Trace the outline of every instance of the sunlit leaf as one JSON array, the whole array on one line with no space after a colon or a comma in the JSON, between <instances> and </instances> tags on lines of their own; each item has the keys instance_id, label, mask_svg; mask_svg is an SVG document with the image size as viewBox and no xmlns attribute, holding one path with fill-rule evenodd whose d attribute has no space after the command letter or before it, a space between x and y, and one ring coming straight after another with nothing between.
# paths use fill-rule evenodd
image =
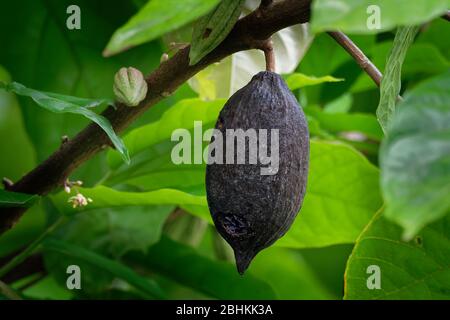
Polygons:
<instances>
[{"instance_id":1,"label":"sunlit leaf","mask_svg":"<svg viewBox=\"0 0 450 320\"><path fill-rule=\"evenodd\" d=\"M108 208L128 206L161 205L173 204L176 205L206 205L206 198L203 196L198 196L177 190L169 189L162 189L146 192L129 192L116 190L103 186L99 186L92 188L80 188L79 190L85 197L93 199L86 207L80 208L74 208L69 204L67 200L70 196L63 192L52 197L52 198L60 212L67 214L75 213L85 210L90 210L102 208Z\"/></svg>"},{"instance_id":2,"label":"sunlit leaf","mask_svg":"<svg viewBox=\"0 0 450 320\"><path fill-rule=\"evenodd\" d=\"M379 188L379 176L378 169L374 166L361 154L352 148L344 144L314 141L311 142L309 175L305 198L301 209L293 225L284 237L277 241L276 245L301 248L310 247L319 247L336 244L353 243L365 226L382 204Z\"/></svg>"},{"instance_id":3,"label":"sunlit leaf","mask_svg":"<svg viewBox=\"0 0 450 320\"><path fill-rule=\"evenodd\" d=\"M98 124L105 132L111 140L116 148L120 153L124 161L128 162L130 161L127 149L121 140L114 131L108 119L88 109L90 108L102 105L109 104L111 101L104 99L97 100L85 99L69 96L44 92L25 87L24 85L14 82L6 85L0 82L0 87L22 96L26 96L31 98L41 107L49 111L56 113L70 113L82 115Z\"/></svg>"},{"instance_id":4,"label":"sunlit leaf","mask_svg":"<svg viewBox=\"0 0 450 320\"><path fill-rule=\"evenodd\" d=\"M189 22L194 20L210 11L220 0L151 0L135 15L124 25L115 32L104 50L104 55L109 56L128 49L132 47L152 40Z\"/></svg>"},{"instance_id":5,"label":"sunlit leaf","mask_svg":"<svg viewBox=\"0 0 450 320\"><path fill-rule=\"evenodd\" d=\"M395 300L414 299L450 299L450 293L448 289L450 285L450 216L426 227L421 232L414 240L405 243L401 239L401 229L394 224L387 221L380 212L372 220L358 239L348 262L345 274L345 298L358 300L367 299L391 299ZM377 284L376 279L378 279L379 289L368 289L373 285Z\"/></svg>"},{"instance_id":6,"label":"sunlit leaf","mask_svg":"<svg viewBox=\"0 0 450 320\"><path fill-rule=\"evenodd\" d=\"M373 114L353 113L331 113L325 112L317 108L310 107L305 109L306 113L314 117L319 123L322 128L334 134L343 133L359 133L363 135L367 138L379 141L383 138L383 133L379 124L376 118Z\"/></svg>"},{"instance_id":7,"label":"sunlit leaf","mask_svg":"<svg viewBox=\"0 0 450 320\"><path fill-rule=\"evenodd\" d=\"M293 90L308 86L316 85L321 84L327 82L337 82L344 81L344 79L337 78L330 76L326 76L320 77L310 76L299 73L295 73L293 74L288 76L286 80L287 86L288 84L289 89Z\"/></svg>"},{"instance_id":8,"label":"sunlit leaf","mask_svg":"<svg viewBox=\"0 0 450 320\"><path fill-rule=\"evenodd\" d=\"M313 1L312 14L312 28L314 32L319 32L331 30L339 30L351 33L377 33L395 28L394 27L420 24L439 16L446 12L450 6L449 0L425 0L403 1L381 0L317 0Z\"/></svg>"}]
</instances>

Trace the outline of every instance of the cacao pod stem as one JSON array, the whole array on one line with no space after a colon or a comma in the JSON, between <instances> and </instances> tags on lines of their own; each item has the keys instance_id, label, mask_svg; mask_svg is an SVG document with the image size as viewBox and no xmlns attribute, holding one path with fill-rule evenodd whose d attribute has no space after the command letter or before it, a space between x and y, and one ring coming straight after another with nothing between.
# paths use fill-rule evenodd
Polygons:
<instances>
[{"instance_id":1,"label":"cacao pod stem","mask_svg":"<svg viewBox=\"0 0 450 320\"><path fill-rule=\"evenodd\" d=\"M272 40L268 40L262 50L263 50L265 56L266 66L266 71L275 72L275 57Z\"/></svg>"}]
</instances>

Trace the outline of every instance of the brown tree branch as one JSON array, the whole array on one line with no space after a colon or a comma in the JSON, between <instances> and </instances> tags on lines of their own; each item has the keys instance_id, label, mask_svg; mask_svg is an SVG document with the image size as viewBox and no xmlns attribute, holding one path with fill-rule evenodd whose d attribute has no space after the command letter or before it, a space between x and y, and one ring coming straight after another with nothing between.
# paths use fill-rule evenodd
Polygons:
<instances>
[{"instance_id":1,"label":"brown tree branch","mask_svg":"<svg viewBox=\"0 0 450 320\"><path fill-rule=\"evenodd\" d=\"M382 77L382 73L378 69L362 51L348 36L341 32L329 32L327 33L337 41L354 59L365 72L371 77L378 87L380 86Z\"/></svg>"},{"instance_id":2,"label":"brown tree branch","mask_svg":"<svg viewBox=\"0 0 450 320\"><path fill-rule=\"evenodd\" d=\"M447 13L446 13L441 17L444 19L448 21L450 21L450 10L448 10Z\"/></svg>"},{"instance_id":3,"label":"brown tree branch","mask_svg":"<svg viewBox=\"0 0 450 320\"><path fill-rule=\"evenodd\" d=\"M164 62L146 78L149 88L146 98L138 107L130 108L120 104L116 110L110 106L103 114L111 123L116 132L120 132L152 106L174 91L182 84L205 67L226 57L236 52L260 47L261 42L269 38L274 33L286 27L296 24L307 22L310 16L310 8L311 0L287 0L280 2L275 2L266 8L262 7L238 21L228 37L215 49L194 66L189 66L189 46L180 50L170 59ZM75 137L66 142L46 160L10 187L11 191L43 195L62 185L71 173L84 162L88 160L101 150L103 145L110 145L110 140L97 124L91 123ZM20 218L26 210L25 208L2 208L0 212L0 234L12 227Z\"/></svg>"}]
</instances>

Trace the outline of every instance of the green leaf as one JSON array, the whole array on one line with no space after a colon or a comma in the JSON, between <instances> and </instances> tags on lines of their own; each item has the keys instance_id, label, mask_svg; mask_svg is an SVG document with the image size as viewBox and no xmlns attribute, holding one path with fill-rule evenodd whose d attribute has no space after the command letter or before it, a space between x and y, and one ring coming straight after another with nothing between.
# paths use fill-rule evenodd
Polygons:
<instances>
[{"instance_id":1,"label":"green leaf","mask_svg":"<svg viewBox=\"0 0 450 320\"><path fill-rule=\"evenodd\" d=\"M0 138L0 158L0 177L7 177L14 181L18 181L24 174L36 166L36 156L31 142L24 128L23 117L16 96L12 93L0 89ZM40 206L36 205L29 209L31 212L23 216L18 223L9 231L0 237L0 256L2 257L19 250L29 244L42 233L45 223L45 218ZM0 82L10 83L11 79L7 71L0 64Z\"/></svg>"},{"instance_id":2,"label":"green leaf","mask_svg":"<svg viewBox=\"0 0 450 320\"><path fill-rule=\"evenodd\" d=\"M383 133L379 124L373 114L353 113L330 113L322 111L318 108L309 107L305 108L305 112L309 115L313 116L319 123L321 128L326 130L333 134L349 132L358 132L369 138L380 142L383 137Z\"/></svg>"},{"instance_id":3,"label":"green leaf","mask_svg":"<svg viewBox=\"0 0 450 320\"><path fill-rule=\"evenodd\" d=\"M339 97L325 104L323 107L324 112L329 113L333 113L337 114L342 113L346 113L350 112L352 105L354 101L353 97L351 93L344 93Z\"/></svg>"},{"instance_id":4,"label":"green leaf","mask_svg":"<svg viewBox=\"0 0 450 320\"><path fill-rule=\"evenodd\" d=\"M161 43L154 41L119 56L106 59L100 53L113 32L137 10L130 1L122 1L109 5L103 5L99 9L99 4L89 0L77 0L77 4L82 8L82 29L74 31L66 28L66 8L73 3L67 0L57 1L38 1L18 0L3 3L0 12L0 38L2 42L0 53L0 61L11 74L14 80L27 86L38 90L88 98L106 97L113 98L112 90L114 75L122 66L132 66L140 70L145 74L159 66L162 50ZM22 110L23 119L28 137L34 145L37 161L42 162L55 150L60 147L62 135L74 136L90 122L87 118L72 114L57 114L49 112L43 112L41 108L37 108L31 99L19 97L20 106ZM83 180L86 185L94 183L104 175L104 158L107 153L102 153L87 162L77 170L71 178ZM163 106L175 96L165 100L147 112L137 121L144 121L153 115L158 107ZM14 30L14 37L11 37L11 30ZM42 128L52 128L46 131ZM13 178L8 172L8 177Z\"/></svg>"},{"instance_id":5,"label":"green leaf","mask_svg":"<svg viewBox=\"0 0 450 320\"><path fill-rule=\"evenodd\" d=\"M191 48L189 53L190 65L194 65L219 45L226 37L232 29L239 17L241 12L241 6L244 0L222 0L212 12L200 19L194 27L192 38Z\"/></svg>"},{"instance_id":6,"label":"green leaf","mask_svg":"<svg viewBox=\"0 0 450 320\"><path fill-rule=\"evenodd\" d=\"M450 6L449 0L425 0L403 1L381 0L317 0L313 2L311 26L314 32L321 32L331 30L338 30L350 33L378 33L392 29L398 26L415 25L426 22L445 13ZM372 27L373 23L373 19L379 17L380 25Z\"/></svg>"},{"instance_id":7,"label":"green leaf","mask_svg":"<svg viewBox=\"0 0 450 320\"><path fill-rule=\"evenodd\" d=\"M131 253L125 257L134 263L166 276L174 280L183 285L204 293L213 298L220 299L275 299L276 296L271 287L264 281L257 278L250 273L242 277L237 272L233 264L215 261L209 259L199 254L192 248L173 241L163 236L160 242L150 248L146 254L138 253Z\"/></svg>"},{"instance_id":8,"label":"green leaf","mask_svg":"<svg viewBox=\"0 0 450 320\"><path fill-rule=\"evenodd\" d=\"M108 177L104 182L106 185L113 186L123 183L129 184L146 191L163 188L180 189L192 193L192 188L199 189L204 189L204 176L205 164L181 164L177 165L172 162L171 155L172 149L177 142L170 141L172 133L175 129L183 128L192 131L194 127L194 121L202 121L203 131L214 126L219 112L223 106L225 100L217 100L208 102L197 99L189 99L181 101L167 110L158 121L133 130L125 136L124 140L133 158L132 164L126 167L114 153L108 151L108 158L111 171ZM208 142L203 142L204 148ZM197 141L190 146L193 148Z\"/></svg>"},{"instance_id":9,"label":"green leaf","mask_svg":"<svg viewBox=\"0 0 450 320\"><path fill-rule=\"evenodd\" d=\"M379 121L384 131L386 131L387 126L395 110L396 104L401 88L401 74L402 66L409 48L413 41L415 36L419 30L419 27L413 26L415 27L403 27L398 29L394 40L393 47L389 55L383 78L382 79L380 89L380 101L376 113Z\"/></svg>"},{"instance_id":10,"label":"green leaf","mask_svg":"<svg viewBox=\"0 0 450 320\"><path fill-rule=\"evenodd\" d=\"M128 206L161 205L173 204L180 205L195 205L206 206L206 197L193 195L182 191L171 189L163 189L147 192L129 192L116 190L103 186L98 186L93 188L80 188L79 192L85 196L91 198L93 201L83 208L73 208L67 201L70 196L63 192L51 197L60 212L66 214L72 214L77 212L102 208L108 208Z\"/></svg>"},{"instance_id":11,"label":"green leaf","mask_svg":"<svg viewBox=\"0 0 450 320\"><path fill-rule=\"evenodd\" d=\"M33 147L25 130L19 104L15 95L6 91L0 90L0 106L1 110L0 123L0 137L9 137L6 139L0 139L0 177L7 177L14 181L18 180L23 174L35 166L36 162ZM9 73L0 65L0 82L8 83L11 81Z\"/></svg>"},{"instance_id":12,"label":"green leaf","mask_svg":"<svg viewBox=\"0 0 450 320\"><path fill-rule=\"evenodd\" d=\"M450 58L450 44L446 41L442 41L442 37L448 37L450 34L450 26L447 20L443 19L436 19L427 24L426 28L421 30L417 40L417 43L429 44L437 48L445 57Z\"/></svg>"},{"instance_id":13,"label":"green leaf","mask_svg":"<svg viewBox=\"0 0 450 320\"><path fill-rule=\"evenodd\" d=\"M146 251L148 247L159 241L164 223L169 215L176 207L168 205L162 206L135 206L128 206L97 209L93 210L86 207L86 212L82 212L73 217L58 230L58 236L67 241L87 248L92 249L113 257L118 258L122 257L128 251L135 250ZM83 237L78 236L83 233Z\"/></svg>"},{"instance_id":14,"label":"green leaf","mask_svg":"<svg viewBox=\"0 0 450 320\"><path fill-rule=\"evenodd\" d=\"M311 300L320 299L330 299L334 298L324 287L318 279L309 265L307 264L298 251L285 248L271 247L257 255L247 271L265 281L274 289L278 299L307 299Z\"/></svg>"},{"instance_id":15,"label":"green leaf","mask_svg":"<svg viewBox=\"0 0 450 320\"><path fill-rule=\"evenodd\" d=\"M130 160L127 150L121 139L117 136L108 120L104 117L91 111L87 108L103 105L109 101L104 99L98 100L91 100L51 93L47 93L25 87L24 85L14 82L7 85L0 83L0 87L22 96L26 96L31 98L40 106L49 111L56 113L70 113L82 115L98 124L105 132L111 140L116 148L120 153L124 161L128 163Z\"/></svg>"},{"instance_id":16,"label":"green leaf","mask_svg":"<svg viewBox=\"0 0 450 320\"><path fill-rule=\"evenodd\" d=\"M0 207L29 207L33 205L39 198L39 197L40 196L21 193L13 192L6 191L2 189L0 189Z\"/></svg>"},{"instance_id":17,"label":"green leaf","mask_svg":"<svg viewBox=\"0 0 450 320\"><path fill-rule=\"evenodd\" d=\"M409 239L427 224L440 218L450 211L450 108L449 104L450 98L450 72L448 71L443 74L435 77L419 85L406 95L405 99L399 106L388 129L388 135L380 150L381 178L381 183L386 205L386 217L404 227L404 238Z\"/></svg>"},{"instance_id":18,"label":"green leaf","mask_svg":"<svg viewBox=\"0 0 450 320\"><path fill-rule=\"evenodd\" d=\"M286 78L286 82L290 90L294 90L308 86L311 86L321 84L327 82L340 82L345 80L341 78L336 78L328 75L326 76L320 77L310 76L299 73L295 73Z\"/></svg>"},{"instance_id":19,"label":"green leaf","mask_svg":"<svg viewBox=\"0 0 450 320\"><path fill-rule=\"evenodd\" d=\"M364 156L350 147L344 144L317 141L311 140L310 165L307 189L303 205L293 225L283 238L277 241L276 245L295 248L320 247L336 244L353 243L372 217L382 204L378 181L379 175L377 168L368 162Z\"/></svg>"},{"instance_id":20,"label":"green leaf","mask_svg":"<svg viewBox=\"0 0 450 320\"><path fill-rule=\"evenodd\" d=\"M194 126L194 121L201 121L204 123L211 123L216 121L218 114L226 100L203 101L199 99L186 99L179 102L166 111L158 121L152 123L133 130L124 137L124 142L129 151L131 156L135 155L147 149L152 146L164 141L170 140L173 131L179 128L192 129ZM111 168L116 169L122 164L120 160L114 153L108 152L108 162Z\"/></svg>"},{"instance_id":21,"label":"green leaf","mask_svg":"<svg viewBox=\"0 0 450 320\"><path fill-rule=\"evenodd\" d=\"M174 0L151 0L135 15L124 25L114 33L106 47L103 54L107 56L113 55L137 45L153 40L166 33L174 30L200 17L210 11L220 0L186 0L182 1Z\"/></svg>"},{"instance_id":22,"label":"green leaf","mask_svg":"<svg viewBox=\"0 0 450 320\"><path fill-rule=\"evenodd\" d=\"M48 275L34 285L28 287L24 290L22 290L22 294L28 299L45 300L70 300L74 298L73 291L67 290L67 286L62 286L58 284L52 275ZM66 279L68 274L64 272Z\"/></svg>"},{"instance_id":23,"label":"green leaf","mask_svg":"<svg viewBox=\"0 0 450 320\"><path fill-rule=\"evenodd\" d=\"M413 299L450 299L450 241L449 237L450 231L450 216L424 228L420 234L412 242L402 242L401 237L402 230L397 226L387 221L380 212L373 219L360 236L348 261L345 277L345 299L392 299L396 300ZM368 267L374 265L380 268L380 280L381 289L368 290L367 282L372 273L367 271Z\"/></svg>"},{"instance_id":24,"label":"green leaf","mask_svg":"<svg viewBox=\"0 0 450 320\"><path fill-rule=\"evenodd\" d=\"M47 238L42 245L45 250L56 252L70 258L74 258L81 259L113 275L126 281L149 296L157 298L163 298L164 294L159 287L156 282L138 275L136 272L124 265L100 255L94 252L72 244L52 238Z\"/></svg>"}]
</instances>

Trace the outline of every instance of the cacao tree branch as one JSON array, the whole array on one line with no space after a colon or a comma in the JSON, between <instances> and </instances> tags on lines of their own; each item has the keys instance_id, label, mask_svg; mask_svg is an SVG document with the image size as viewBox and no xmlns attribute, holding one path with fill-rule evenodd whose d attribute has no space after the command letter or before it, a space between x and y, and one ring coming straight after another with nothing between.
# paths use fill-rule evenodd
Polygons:
<instances>
[{"instance_id":1,"label":"cacao tree branch","mask_svg":"<svg viewBox=\"0 0 450 320\"><path fill-rule=\"evenodd\" d=\"M348 52L358 64L372 79L378 87L380 86L382 77L382 73L378 69L362 51L348 36L341 32L328 32L328 34Z\"/></svg>"},{"instance_id":2,"label":"cacao tree branch","mask_svg":"<svg viewBox=\"0 0 450 320\"><path fill-rule=\"evenodd\" d=\"M262 7L238 21L233 29L224 41L216 48L195 65L189 66L189 46L181 49L170 59L161 63L159 67L146 78L149 90L145 99L137 107L131 108L118 104L117 109L110 107L102 113L110 121L115 131L120 132L152 106L173 92L182 84L202 69L236 52L256 48L274 33L286 27L309 21L311 0L286 0L281 2L273 2L267 8ZM110 145L109 139L100 127L92 123L73 138L65 142L52 155L10 187L11 191L43 195L62 185L71 173L83 163L91 158L100 151L104 145ZM2 208L0 212L0 234L11 228L18 221L25 211L25 208Z\"/></svg>"},{"instance_id":3,"label":"cacao tree branch","mask_svg":"<svg viewBox=\"0 0 450 320\"><path fill-rule=\"evenodd\" d=\"M450 10L448 10L447 13L446 13L441 17L444 19L448 21L450 21Z\"/></svg>"}]
</instances>

